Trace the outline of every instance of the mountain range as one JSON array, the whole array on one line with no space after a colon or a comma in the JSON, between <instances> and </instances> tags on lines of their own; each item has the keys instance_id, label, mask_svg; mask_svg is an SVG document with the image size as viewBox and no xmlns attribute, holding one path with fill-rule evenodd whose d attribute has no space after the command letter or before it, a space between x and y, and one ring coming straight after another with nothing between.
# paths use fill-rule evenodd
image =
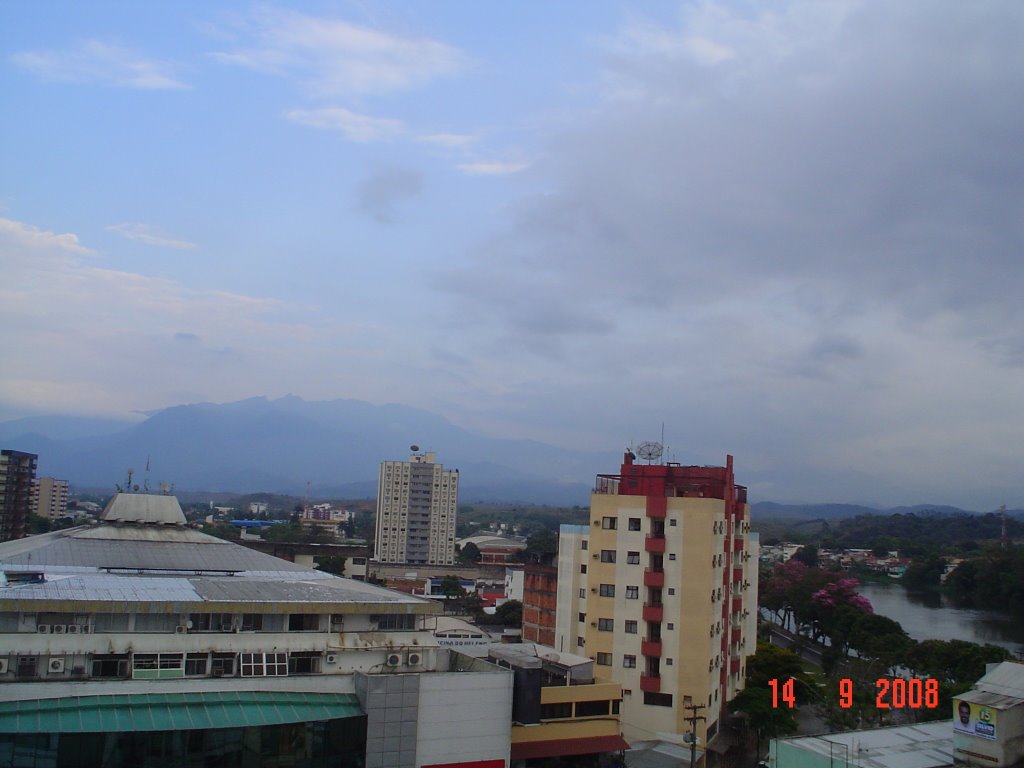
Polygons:
<instances>
[{"instance_id":1,"label":"mountain range","mask_svg":"<svg viewBox=\"0 0 1024 768\"><path fill-rule=\"evenodd\" d=\"M153 412L136 422L66 416L35 416L0 423L0 446L39 454L39 475L68 479L75 488L113 489L116 483L124 483L128 467L136 468L135 482L142 482L144 466L151 464L150 486L166 481L179 490L237 493L266 492L336 498L374 498L378 468L382 460L405 460L413 443L436 452L438 462L460 471L460 501L468 503L492 501L558 505L586 505L596 472L615 472L621 461L621 446L602 452L576 452L534 441L501 439L475 434L435 414L405 405L375 405L356 400L308 401L292 395L276 399L258 397L225 404L202 403L176 406ZM833 520L860 514L953 513L965 511L937 504L887 509L857 504L780 504L758 500L753 509L759 517Z\"/></svg>"}]
</instances>

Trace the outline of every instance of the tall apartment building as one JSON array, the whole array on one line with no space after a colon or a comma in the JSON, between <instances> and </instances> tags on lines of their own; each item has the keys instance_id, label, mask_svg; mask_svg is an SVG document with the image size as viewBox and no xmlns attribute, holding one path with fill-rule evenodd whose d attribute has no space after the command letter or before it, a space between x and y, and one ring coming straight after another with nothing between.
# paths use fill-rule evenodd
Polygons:
<instances>
[{"instance_id":1,"label":"tall apartment building","mask_svg":"<svg viewBox=\"0 0 1024 768\"><path fill-rule=\"evenodd\" d=\"M454 552L459 470L447 470L437 462L435 452L420 453L415 445L409 461L385 461L380 464L377 502L375 559L383 563L436 564L455 564Z\"/></svg>"},{"instance_id":2,"label":"tall apartment building","mask_svg":"<svg viewBox=\"0 0 1024 768\"><path fill-rule=\"evenodd\" d=\"M0 452L0 541L5 541L22 538L27 534L30 515L34 508L34 482L37 465L38 455L19 451L5 449Z\"/></svg>"},{"instance_id":3,"label":"tall apartment building","mask_svg":"<svg viewBox=\"0 0 1024 768\"><path fill-rule=\"evenodd\" d=\"M35 481L35 513L52 521L61 517L67 510L69 487L68 481L49 477L43 477Z\"/></svg>"},{"instance_id":4,"label":"tall apartment building","mask_svg":"<svg viewBox=\"0 0 1024 768\"><path fill-rule=\"evenodd\" d=\"M562 526L559 542L558 583L555 646L558 651L583 654L595 660L595 675L621 683L623 690L621 721L628 741L666 738L673 741L694 730L700 746L714 745L724 704L743 688L746 657L756 651L757 535L750 533L750 514L744 486L735 485L731 455L724 467L682 466L674 463L637 465L633 452L626 452L619 475L600 475L591 500L591 524L583 526ZM700 706L696 714L705 717L693 730L685 718L691 715L690 706Z\"/></svg>"}]
</instances>

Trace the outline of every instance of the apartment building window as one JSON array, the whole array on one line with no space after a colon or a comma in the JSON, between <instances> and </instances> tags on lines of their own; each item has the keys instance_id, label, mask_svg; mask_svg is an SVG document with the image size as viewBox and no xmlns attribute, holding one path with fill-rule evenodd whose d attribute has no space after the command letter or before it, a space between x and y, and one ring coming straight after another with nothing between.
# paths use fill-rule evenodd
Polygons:
<instances>
[{"instance_id":1,"label":"apartment building window","mask_svg":"<svg viewBox=\"0 0 1024 768\"><path fill-rule=\"evenodd\" d=\"M610 702L606 700L578 701L575 706L575 717L583 717L606 716L609 714L609 706Z\"/></svg>"},{"instance_id":2,"label":"apartment building window","mask_svg":"<svg viewBox=\"0 0 1024 768\"><path fill-rule=\"evenodd\" d=\"M641 531L641 518L634 518L630 517L632 518L628 518L628 531Z\"/></svg>"},{"instance_id":3,"label":"apartment building window","mask_svg":"<svg viewBox=\"0 0 1024 768\"><path fill-rule=\"evenodd\" d=\"M241 677L286 676L288 672L287 653L241 653Z\"/></svg>"},{"instance_id":4,"label":"apartment building window","mask_svg":"<svg viewBox=\"0 0 1024 768\"><path fill-rule=\"evenodd\" d=\"M598 631L612 632L614 629L614 620L610 618L598 618Z\"/></svg>"},{"instance_id":5,"label":"apartment building window","mask_svg":"<svg viewBox=\"0 0 1024 768\"><path fill-rule=\"evenodd\" d=\"M602 523L601 525L602 529L611 530L617 530L617 518L606 516L602 518Z\"/></svg>"},{"instance_id":6,"label":"apartment building window","mask_svg":"<svg viewBox=\"0 0 1024 768\"><path fill-rule=\"evenodd\" d=\"M599 588L599 593L601 597L615 597L615 584L601 584Z\"/></svg>"},{"instance_id":7,"label":"apartment building window","mask_svg":"<svg viewBox=\"0 0 1024 768\"><path fill-rule=\"evenodd\" d=\"M595 664L603 666L612 666L612 654L608 653L598 652L596 655Z\"/></svg>"},{"instance_id":8,"label":"apartment building window","mask_svg":"<svg viewBox=\"0 0 1024 768\"><path fill-rule=\"evenodd\" d=\"M318 631L320 628L320 616L317 614L290 614L288 626L288 630L293 632L302 631Z\"/></svg>"},{"instance_id":9,"label":"apartment building window","mask_svg":"<svg viewBox=\"0 0 1024 768\"><path fill-rule=\"evenodd\" d=\"M588 550L588 541L586 540L581 540L580 545L581 550Z\"/></svg>"},{"instance_id":10,"label":"apartment building window","mask_svg":"<svg viewBox=\"0 0 1024 768\"><path fill-rule=\"evenodd\" d=\"M674 623L669 622L668 624L667 622L667 630L671 630L670 631L674 629Z\"/></svg>"},{"instance_id":11,"label":"apartment building window","mask_svg":"<svg viewBox=\"0 0 1024 768\"><path fill-rule=\"evenodd\" d=\"M542 720L563 719L567 719L572 717L572 704L567 702L566 703L542 704L540 717Z\"/></svg>"},{"instance_id":12,"label":"apartment building window","mask_svg":"<svg viewBox=\"0 0 1024 768\"><path fill-rule=\"evenodd\" d=\"M631 668L636 668L636 655L623 655L623 667L633 669Z\"/></svg>"},{"instance_id":13,"label":"apartment building window","mask_svg":"<svg viewBox=\"0 0 1024 768\"><path fill-rule=\"evenodd\" d=\"M644 692L644 704L649 705L667 707L671 707L673 700L672 694L656 692Z\"/></svg>"},{"instance_id":14,"label":"apartment building window","mask_svg":"<svg viewBox=\"0 0 1024 768\"><path fill-rule=\"evenodd\" d=\"M671 528L677 526L677 520L673 518L669 520L669 524Z\"/></svg>"},{"instance_id":15,"label":"apartment building window","mask_svg":"<svg viewBox=\"0 0 1024 768\"><path fill-rule=\"evenodd\" d=\"M263 628L263 614L243 614L242 616L241 631L261 631Z\"/></svg>"},{"instance_id":16,"label":"apartment building window","mask_svg":"<svg viewBox=\"0 0 1024 768\"><path fill-rule=\"evenodd\" d=\"M628 551L627 554L627 564L633 564L635 565L640 563L640 553L637 551Z\"/></svg>"},{"instance_id":17,"label":"apartment building window","mask_svg":"<svg viewBox=\"0 0 1024 768\"><path fill-rule=\"evenodd\" d=\"M129 659L127 654L98 654L93 656L92 661L91 677L96 678L122 678L128 676L128 667Z\"/></svg>"},{"instance_id":18,"label":"apartment building window","mask_svg":"<svg viewBox=\"0 0 1024 768\"><path fill-rule=\"evenodd\" d=\"M668 590L667 591L669 596L674 596L675 594L675 589L673 588L668 588Z\"/></svg>"},{"instance_id":19,"label":"apartment building window","mask_svg":"<svg viewBox=\"0 0 1024 768\"><path fill-rule=\"evenodd\" d=\"M585 588L580 588L579 591L579 598L584 599L586 596L586 592Z\"/></svg>"},{"instance_id":20,"label":"apartment building window","mask_svg":"<svg viewBox=\"0 0 1024 768\"><path fill-rule=\"evenodd\" d=\"M639 599L639 586L626 586L626 599Z\"/></svg>"},{"instance_id":21,"label":"apartment building window","mask_svg":"<svg viewBox=\"0 0 1024 768\"><path fill-rule=\"evenodd\" d=\"M669 559L670 561L674 561L676 560L676 556L674 553L670 553L669 555Z\"/></svg>"},{"instance_id":22,"label":"apartment building window","mask_svg":"<svg viewBox=\"0 0 1024 768\"><path fill-rule=\"evenodd\" d=\"M391 614L375 615L378 630L384 631L391 630L415 630L416 615Z\"/></svg>"},{"instance_id":23,"label":"apartment building window","mask_svg":"<svg viewBox=\"0 0 1024 768\"><path fill-rule=\"evenodd\" d=\"M580 567L580 573L582 574L586 574L587 572L587 565L585 564L581 564Z\"/></svg>"},{"instance_id":24,"label":"apartment building window","mask_svg":"<svg viewBox=\"0 0 1024 768\"><path fill-rule=\"evenodd\" d=\"M602 550L601 552L600 559L602 563L616 563L616 550Z\"/></svg>"},{"instance_id":25,"label":"apartment building window","mask_svg":"<svg viewBox=\"0 0 1024 768\"><path fill-rule=\"evenodd\" d=\"M638 628L638 622L634 620L625 620L625 632L631 634L637 634Z\"/></svg>"},{"instance_id":26,"label":"apartment building window","mask_svg":"<svg viewBox=\"0 0 1024 768\"><path fill-rule=\"evenodd\" d=\"M38 656L20 656L17 660L17 677L22 678L35 678L38 674Z\"/></svg>"},{"instance_id":27,"label":"apartment building window","mask_svg":"<svg viewBox=\"0 0 1024 768\"><path fill-rule=\"evenodd\" d=\"M585 646L585 641L583 637L578 637L577 640L577 646L581 648Z\"/></svg>"},{"instance_id":28,"label":"apartment building window","mask_svg":"<svg viewBox=\"0 0 1024 768\"><path fill-rule=\"evenodd\" d=\"M581 611L578 615L578 621L581 622L585 622L586 618L586 614L582 612Z\"/></svg>"}]
</instances>

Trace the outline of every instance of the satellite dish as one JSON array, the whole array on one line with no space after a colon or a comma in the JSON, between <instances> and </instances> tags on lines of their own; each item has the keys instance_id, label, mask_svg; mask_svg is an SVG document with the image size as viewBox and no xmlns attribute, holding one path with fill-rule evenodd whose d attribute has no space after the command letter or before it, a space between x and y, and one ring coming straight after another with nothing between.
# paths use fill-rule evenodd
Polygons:
<instances>
[{"instance_id":1,"label":"satellite dish","mask_svg":"<svg viewBox=\"0 0 1024 768\"><path fill-rule=\"evenodd\" d=\"M651 461L659 459L663 453L663 447L660 443L656 442L645 441L640 443L637 448L637 455L642 458Z\"/></svg>"},{"instance_id":2,"label":"satellite dish","mask_svg":"<svg viewBox=\"0 0 1024 768\"><path fill-rule=\"evenodd\" d=\"M410 450L413 452L418 452L420 449L418 445L414 444L410 446Z\"/></svg>"}]
</instances>

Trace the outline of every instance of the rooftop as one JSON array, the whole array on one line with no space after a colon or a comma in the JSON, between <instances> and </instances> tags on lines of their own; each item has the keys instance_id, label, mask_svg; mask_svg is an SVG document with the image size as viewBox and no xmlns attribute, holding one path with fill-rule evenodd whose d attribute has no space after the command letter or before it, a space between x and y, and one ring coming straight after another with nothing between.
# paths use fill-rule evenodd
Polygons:
<instances>
[{"instance_id":1,"label":"rooftop","mask_svg":"<svg viewBox=\"0 0 1024 768\"><path fill-rule=\"evenodd\" d=\"M0 601L4 610L41 611L113 612L137 609L141 604L174 603L176 611L277 613L282 612L346 612L346 606L365 612L369 602L377 613L435 613L437 608L432 602L362 582L337 577L186 528L175 521L181 512L175 497L143 494L118 494L108 505L100 523L0 543L0 570L8 574L43 572L43 581L17 580L0 590Z\"/></svg>"},{"instance_id":2,"label":"rooftop","mask_svg":"<svg viewBox=\"0 0 1024 768\"><path fill-rule=\"evenodd\" d=\"M862 730L813 736L788 738L773 741L772 754L781 766L784 761L778 758L779 753L793 748L815 753L828 760L836 757L842 764L864 768L934 768L953 765L953 734L952 721L938 721L913 725Z\"/></svg>"}]
</instances>

